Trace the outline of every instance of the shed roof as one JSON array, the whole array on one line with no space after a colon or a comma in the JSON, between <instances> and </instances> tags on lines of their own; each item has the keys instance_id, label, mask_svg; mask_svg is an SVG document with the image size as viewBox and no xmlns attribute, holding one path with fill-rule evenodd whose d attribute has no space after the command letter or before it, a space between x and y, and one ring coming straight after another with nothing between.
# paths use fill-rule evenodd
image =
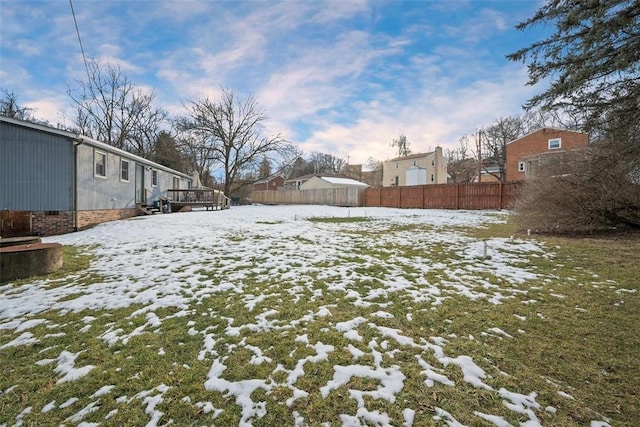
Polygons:
<instances>
[{"instance_id":1,"label":"shed roof","mask_svg":"<svg viewBox=\"0 0 640 427\"><path fill-rule=\"evenodd\" d=\"M319 178L328 182L332 184L339 185L365 186L369 186L368 185L359 181L352 179L348 178L336 177L319 177Z\"/></svg>"},{"instance_id":2,"label":"shed roof","mask_svg":"<svg viewBox=\"0 0 640 427\"><path fill-rule=\"evenodd\" d=\"M407 156L403 156L394 158L387 160L388 162L406 160L421 158L426 157L435 153L435 151L430 151L432 152L411 154Z\"/></svg>"},{"instance_id":3,"label":"shed roof","mask_svg":"<svg viewBox=\"0 0 640 427\"><path fill-rule=\"evenodd\" d=\"M254 185L257 184L267 183L275 179L280 178L284 180L284 175L283 177L282 173L277 173L258 180L254 182Z\"/></svg>"},{"instance_id":4,"label":"shed roof","mask_svg":"<svg viewBox=\"0 0 640 427\"><path fill-rule=\"evenodd\" d=\"M305 181L310 179L314 177L322 178L331 177L343 177L343 176L335 174L329 173L311 173L313 174L302 175L304 176L292 177L284 181L288 183L300 181Z\"/></svg>"}]
</instances>

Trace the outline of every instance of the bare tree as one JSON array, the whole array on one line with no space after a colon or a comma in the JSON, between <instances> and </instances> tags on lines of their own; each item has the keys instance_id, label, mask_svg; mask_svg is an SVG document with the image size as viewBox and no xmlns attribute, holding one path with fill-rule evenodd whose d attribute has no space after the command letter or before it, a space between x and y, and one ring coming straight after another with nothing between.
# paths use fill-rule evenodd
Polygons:
<instances>
[{"instance_id":1,"label":"bare tree","mask_svg":"<svg viewBox=\"0 0 640 427\"><path fill-rule=\"evenodd\" d=\"M68 89L68 94L76 105L76 115L72 120L83 134L138 155L145 156L150 154L153 144L156 139L167 116L165 112L154 107L155 92L145 92L133 84L122 72L119 67L109 65L103 69L98 62L92 61L88 67L89 73L87 82L78 81L79 89Z\"/></svg>"},{"instance_id":2,"label":"bare tree","mask_svg":"<svg viewBox=\"0 0 640 427\"><path fill-rule=\"evenodd\" d=\"M532 111L517 115L497 118L492 125L480 130L478 138L481 138L482 146L482 150L483 167L485 172L496 177L499 181L504 182L506 179L506 145L510 142L544 126L549 119L549 116L538 111ZM493 168L490 169L489 166L497 167L497 171Z\"/></svg>"},{"instance_id":3,"label":"bare tree","mask_svg":"<svg viewBox=\"0 0 640 427\"><path fill-rule=\"evenodd\" d=\"M506 179L506 147L507 143L520 137L525 134L523 128L521 119L517 116L511 116L509 117L503 117L496 119L493 125L481 130L479 136L482 140L483 156L482 154L483 163L483 167L486 172L496 177L499 181L504 182ZM488 166L497 166L497 172L495 172Z\"/></svg>"},{"instance_id":4,"label":"bare tree","mask_svg":"<svg viewBox=\"0 0 640 427\"><path fill-rule=\"evenodd\" d=\"M398 157L405 157L411 154L410 144L407 138L404 134L400 134L398 138L392 141L391 146L397 148Z\"/></svg>"},{"instance_id":5,"label":"bare tree","mask_svg":"<svg viewBox=\"0 0 640 427\"><path fill-rule=\"evenodd\" d=\"M180 150L188 159L193 169L198 175L202 184L207 187L214 187L213 169L215 162L215 149L209 144L207 144L207 136L201 131L194 129L190 129L191 123L185 118L180 118L175 121L174 127L178 129L177 144Z\"/></svg>"},{"instance_id":6,"label":"bare tree","mask_svg":"<svg viewBox=\"0 0 640 427\"><path fill-rule=\"evenodd\" d=\"M477 175L477 159L470 157L471 151L469 145L469 139L466 135L460 138L458 147L452 150L447 150L446 156L447 158L447 170L451 178L454 183L469 183L473 182Z\"/></svg>"},{"instance_id":7,"label":"bare tree","mask_svg":"<svg viewBox=\"0 0 640 427\"><path fill-rule=\"evenodd\" d=\"M288 167L284 169L284 175L290 178L298 177L314 173L313 165L309 162L304 159L302 153L300 154Z\"/></svg>"},{"instance_id":8,"label":"bare tree","mask_svg":"<svg viewBox=\"0 0 640 427\"><path fill-rule=\"evenodd\" d=\"M297 148L279 134L267 137L263 135L264 125L268 118L251 95L244 101L238 99L234 91L230 89L223 89L219 100L212 100L206 97L191 101L185 106L188 115L177 121L180 129L198 137L193 148L200 150L199 163L203 172L217 166L224 174L224 193L231 196L244 186L251 185L251 181L240 179L242 174L255 169L265 156L273 160L291 159L298 154Z\"/></svg>"},{"instance_id":9,"label":"bare tree","mask_svg":"<svg viewBox=\"0 0 640 427\"><path fill-rule=\"evenodd\" d=\"M313 173L326 173L337 174L341 172L348 163L344 159L331 154L322 153L318 152L312 152L309 157L309 162L313 167Z\"/></svg>"},{"instance_id":10,"label":"bare tree","mask_svg":"<svg viewBox=\"0 0 640 427\"><path fill-rule=\"evenodd\" d=\"M12 118L23 120L31 120L31 113L32 109L30 108L19 105L18 100L18 96L14 92L7 89L3 88L0 100L0 115Z\"/></svg>"},{"instance_id":11,"label":"bare tree","mask_svg":"<svg viewBox=\"0 0 640 427\"><path fill-rule=\"evenodd\" d=\"M368 184L373 187L380 187L382 184L383 162L376 159L370 156L365 163L365 168L367 169L369 177L367 180Z\"/></svg>"}]
</instances>

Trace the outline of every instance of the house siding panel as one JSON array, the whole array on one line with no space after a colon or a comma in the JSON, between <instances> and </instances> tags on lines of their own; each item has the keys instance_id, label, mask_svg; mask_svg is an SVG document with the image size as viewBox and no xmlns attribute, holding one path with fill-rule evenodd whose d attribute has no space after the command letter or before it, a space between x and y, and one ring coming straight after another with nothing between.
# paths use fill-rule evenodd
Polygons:
<instances>
[{"instance_id":1,"label":"house siding panel","mask_svg":"<svg viewBox=\"0 0 640 427\"><path fill-rule=\"evenodd\" d=\"M0 152L6 154L0 156L0 209L20 211L64 211L71 210L73 206L73 142L63 136L34 131L9 124L1 123L0 128Z\"/></svg>"},{"instance_id":2,"label":"house siding panel","mask_svg":"<svg viewBox=\"0 0 640 427\"><path fill-rule=\"evenodd\" d=\"M139 163L144 169L144 188L147 199L146 203L151 204L160 197L166 197L168 189L173 189L173 177L179 178L179 189L190 189L191 181L182 176L157 168L154 164L141 162L133 157L129 157L124 153L114 152L86 143L78 147L78 162L79 166L78 181L78 206L80 210L132 209L136 207L136 167ZM95 150L107 154L106 169L106 177L96 177L94 171L94 154ZM121 180L121 159L129 160L129 181L127 182ZM159 180L157 186L152 186L152 172L155 168Z\"/></svg>"},{"instance_id":3,"label":"house siding panel","mask_svg":"<svg viewBox=\"0 0 640 427\"><path fill-rule=\"evenodd\" d=\"M120 159L126 157L88 144L84 144L78 147L78 206L79 210L93 210L116 209L135 208L135 162L130 159L129 170L129 182L120 181ZM94 155L95 151L107 154L106 167L106 177L96 177L94 171Z\"/></svg>"}]
</instances>

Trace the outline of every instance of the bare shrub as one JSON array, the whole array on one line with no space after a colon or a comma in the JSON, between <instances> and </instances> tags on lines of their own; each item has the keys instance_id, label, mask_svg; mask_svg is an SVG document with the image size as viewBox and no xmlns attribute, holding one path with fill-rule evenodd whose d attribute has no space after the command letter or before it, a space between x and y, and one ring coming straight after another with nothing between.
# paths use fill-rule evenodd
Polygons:
<instances>
[{"instance_id":1,"label":"bare shrub","mask_svg":"<svg viewBox=\"0 0 640 427\"><path fill-rule=\"evenodd\" d=\"M640 228L640 180L638 180L639 164L636 149L633 145L610 142L594 145L587 150L568 152L553 156L540 164L537 170L537 175L526 182L515 206L517 224L522 228L544 233L564 234L569 233L589 233L609 230L613 228Z\"/></svg>"}]
</instances>

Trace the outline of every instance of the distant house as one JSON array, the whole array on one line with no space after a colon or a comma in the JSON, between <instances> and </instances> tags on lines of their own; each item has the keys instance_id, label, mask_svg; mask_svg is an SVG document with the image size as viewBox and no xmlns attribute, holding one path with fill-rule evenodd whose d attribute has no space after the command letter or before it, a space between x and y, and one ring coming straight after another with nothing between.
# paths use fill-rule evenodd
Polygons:
<instances>
[{"instance_id":1,"label":"distant house","mask_svg":"<svg viewBox=\"0 0 640 427\"><path fill-rule=\"evenodd\" d=\"M365 183L371 187L375 187L376 188L381 186L382 176L382 169L380 168L373 170L363 170L363 164L348 164L341 173L346 177L351 178L361 182Z\"/></svg>"},{"instance_id":2,"label":"distant house","mask_svg":"<svg viewBox=\"0 0 640 427\"><path fill-rule=\"evenodd\" d=\"M3 236L22 234L50 235L71 232L97 223L136 216L143 213L141 207L151 205L166 197L169 191L191 188L192 179L189 175L171 169L85 136L51 127L0 116L0 206Z\"/></svg>"},{"instance_id":3,"label":"distant house","mask_svg":"<svg viewBox=\"0 0 640 427\"><path fill-rule=\"evenodd\" d=\"M588 135L581 132L552 128L542 128L508 143L506 147L506 175L507 181L520 181L535 176L540 166L555 156L564 155L572 151L586 149L588 145Z\"/></svg>"},{"instance_id":4,"label":"distant house","mask_svg":"<svg viewBox=\"0 0 640 427\"><path fill-rule=\"evenodd\" d=\"M408 156L391 159L383 162L383 178L382 187L440 184L447 184L447 160L444 158L441 147L436 147L435 152L414 154Z\"/></svg>"},{"instance_id":5,"label":"distant house","mask_svg":"<svg viewBox=\"0 0 640 427\"><path fill-rule=\"evenodd\" d=\"M279 191L253 191L252 196L252 202L263 204L321 204L337 206L361 206L365 189L369 186L364 183L348 177L332 174L311 174L287 179Z\"/></svg>"},{"instance_id":6,"label":"distant house","mask_svg":"<svg viewBox=\"0 0 640 427\"><path fill-rule=\"evenodd\" d=\"M331 188L340 188L351 187L366 188L368 185L359 181L350 178L330 176L314 176L307 180L300 186L300 190L324 189Z\"/></svg>"},{"instance_id":7,"label":"distant house","mask_svg":"<svg viewBox=\"0 0 640 427\"><path fill-rule=\"evenodd\" d=\"M257 181L253 185L253 190L258 191L268 191L279 190L283 186L285 181L284 177L280 174L275 174Z\"/></svg>"},{"instance_id":8,"label":"distant house","mask_svg":"<svg viewBox=\"0 0 640 427\"><path fill-rule=\"evenodd\" d=\"M309 174L297 177L290 178L284 181L282 189L287 190L291 190L293 189L298 190L302 189L302 186L308 181L313 178L349 178L342 175L327 173L318 173L316 174Z\"/></svg>"},{"instance_id":9,"label":"distant house","mask_svg":"<svg viewBox=\"0 0 640 427\"><path fill-rule=\"evenodd\" d=\"M500 182L500 166L494 162L488 161L483 163L480 172L480 181L478 181L482 183L495 182Z\"/></svg>"}]
</instances>

